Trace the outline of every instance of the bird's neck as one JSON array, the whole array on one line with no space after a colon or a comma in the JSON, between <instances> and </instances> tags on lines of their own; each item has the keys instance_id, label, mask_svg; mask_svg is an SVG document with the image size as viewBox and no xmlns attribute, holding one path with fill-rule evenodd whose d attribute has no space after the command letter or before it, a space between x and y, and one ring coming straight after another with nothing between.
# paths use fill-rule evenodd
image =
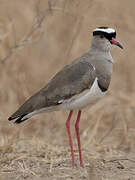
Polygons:
<instances>
[{"instance_id":1,"label":"bird's neck","mask_svg":"<svg viewBox=\"0 0 135 180\"><path fill-rule=\"evenodd\" d=\"M110 42L106 39L103 41L97 39L93 39L91 45L91 50L92 48L95 52L96 50L100 52L101 50L101 52L110 53L110 51L112 48L112 46Z\"/></svg>"},{"instance_id":2,"label":"bird's neck","mask_svg":"<svg viewBox=\"0 0 135 180\"><path fill-rule=\"evenodd\" d=\"M92 57L96 57L96 59L100 61L102 59L103 59L112 63L114 62L114 61L111 55L110 50L105 50L101 48L98 48L92 45L92 46L89 48L88 53L92 55Z\"/></svg>"}]
</instances>

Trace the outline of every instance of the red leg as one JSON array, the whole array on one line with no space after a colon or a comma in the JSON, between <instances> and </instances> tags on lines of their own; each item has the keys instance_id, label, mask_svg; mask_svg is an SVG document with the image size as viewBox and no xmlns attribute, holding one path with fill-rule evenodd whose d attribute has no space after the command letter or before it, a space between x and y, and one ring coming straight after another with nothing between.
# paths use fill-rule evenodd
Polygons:
<instances>
[{"instance_id":1,"label":"red leg","mask_svg":"<svg viewBox=\"0 0 135 180\"><path fill-rule=\"evenodd\" d=\"M80 118L81 114L81 110L78 111L77 119L75 125L75 127L77 139L79 152L80 164L80 166L84 167L83 166L82 158L81 145L80 140L79 127Z\"/></svg>"},{"instance_id":2,"label":"red leg","mask_svg":"<svg viewBox=\"0 0 135 180\"><path fill-rule=\"evenodd\" d=\"M75 162L74 159L74 155L73 146L71 133L70 128L70 121L73 111L72 109L69 114L68 118L66 122L66 126L69 139L70 149L71 147L72 161L72 162L73 167Z\"/></svg>"}]
</instances>

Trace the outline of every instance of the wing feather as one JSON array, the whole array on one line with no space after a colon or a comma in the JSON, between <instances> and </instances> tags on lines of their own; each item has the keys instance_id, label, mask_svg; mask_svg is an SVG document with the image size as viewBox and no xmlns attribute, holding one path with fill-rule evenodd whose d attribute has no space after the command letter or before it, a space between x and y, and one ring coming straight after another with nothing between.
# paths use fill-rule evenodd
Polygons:
<instances>
[{"instance_id":1,"label":"wing feather","mask_svg":"<svg viewBox=\"0 0 135 180\"><path fill-rule=\"evenodd\" d=\"M91 87L96 77L96 72L94 67L89 63L82 58L80 61L75 61L71 64L67 65L52 78L48 83L48 84L35 94L26 101L9 119L10 120L17 118L30 113L36 110L43 108L57 105L64 100L68 99L77 94L81 93L82 91Z\"/></svg>"}]
</instances>

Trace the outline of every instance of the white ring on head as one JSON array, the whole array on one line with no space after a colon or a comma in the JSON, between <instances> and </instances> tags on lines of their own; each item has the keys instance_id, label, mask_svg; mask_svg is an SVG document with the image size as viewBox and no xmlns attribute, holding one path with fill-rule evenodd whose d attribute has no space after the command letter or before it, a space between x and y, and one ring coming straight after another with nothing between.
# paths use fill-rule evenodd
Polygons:
<instances>
[{"instance_id":1,"label":"white ring on head","mask_svg":"<svg viewBox=\"0 0 135 180\"><path fill-rule=\"evenodd\" d=\"M111 28L105 28L107 29L101 28L96 28L96 30L95 28L93 32L98 31L100 31L108 33L115 33L115 30Z\"/></svg>"}]
</instances>

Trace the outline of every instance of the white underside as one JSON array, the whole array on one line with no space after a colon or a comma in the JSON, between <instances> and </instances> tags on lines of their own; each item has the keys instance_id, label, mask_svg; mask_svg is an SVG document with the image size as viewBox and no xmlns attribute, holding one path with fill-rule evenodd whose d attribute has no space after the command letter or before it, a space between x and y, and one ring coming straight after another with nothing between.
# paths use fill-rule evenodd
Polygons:
<instances>
[{"instance_id":1,"label":"white underside","mask_svg":"<svg viewBox=\"0 0 135 180\"><path fill-rule=\"evenodd\" d=\"M36 114L49 111L66 110L75 110L79 109L78 110L87 107L85 106L90 106L94 104L104 96L105 94L106 93L102 92L98 85L97 78L96 78L91 88L87 90L86 90L80 94L73 97L67 100L61 100L62 104L59 105L46 108L43 108L39 110L35 110L35 111L30 113L22 118L22 120L23 120L32 116L35 114Z\"/></svg>"},{"instance_id":2,"label":"white underside","mask_svg":"<svg viewBox=\"0 0 135 180\"><path fill-rule=\"evenodd\" d=\"M68 100L65 100L59 107L59 109L67 109L69 110L74 109L72 110L77 109L81 109L86 107L86 106L95 104L105 93L103 93L99 87L97 82L97 78L96 78L91 88L87 90L86 90L80 94L75 96Z\"/></svg>"}]
</instances>

